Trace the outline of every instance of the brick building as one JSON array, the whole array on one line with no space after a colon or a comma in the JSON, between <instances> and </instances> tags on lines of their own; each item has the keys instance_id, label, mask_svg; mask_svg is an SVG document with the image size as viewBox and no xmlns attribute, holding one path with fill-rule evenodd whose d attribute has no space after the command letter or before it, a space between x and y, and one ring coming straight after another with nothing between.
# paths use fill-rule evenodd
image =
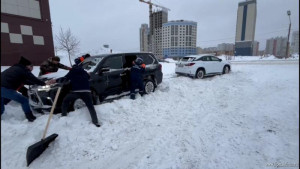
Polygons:
<instances>
[{"instance_id":1,"label":"brick building","mask_svg":"<svg viewBox=\"0 0 300 169\"><path fill-rule=\"evenodd\" d=\"M54 48L52 31L50 13L49 4L48 0L1 0L1 66L7 66L12 65L18 62L21 55L31 60L34 65L38 65L49 57L54 56Z\"/></svg>"}]
</instances>

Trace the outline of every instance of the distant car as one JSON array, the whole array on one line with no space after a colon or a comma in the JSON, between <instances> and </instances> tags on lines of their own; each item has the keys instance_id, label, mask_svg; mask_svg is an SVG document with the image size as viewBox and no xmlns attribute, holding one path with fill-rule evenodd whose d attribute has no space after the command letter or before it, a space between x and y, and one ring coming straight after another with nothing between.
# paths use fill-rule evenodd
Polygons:
<instances>
[{"instance_id":1,"label":"distant car","mask_svg":"<svg viewBox=\"0 0 300 169\"><path fill-rule=\"evenodd\" d=\"M175 73L179 75L185 75L190 76L195 78L199 78L201 79L205 77L205 76L219 74L225 74L229 73L231 69L231 64L227 61L222 61L222 59L220 59L210 54L204 54L200 55L192 55L184 57L178 62L176 64Z\"/></svg>"},{"instance_id":2,"label":"distant car","mask_svg":"<svg viewBox=\"0 0 300 169\"><path fill-rule=\"evenodd\" d=\"M146 94L152 93L155 89L162 81L163 75L162 70L162 66L154 55L150 53L120 53L118 54L106 54L89 57L83 61L82 66L88 73L89 71L91 77L90 84L94 104L98 104L103 101L108 100L112 100L123 96L129 94L130 84L130 72L129 70L132 66L132 61L138 57L142 58L146 66L144 75L144 90ZM57 83L50 86L30 86L28 91L29 97L29 101L31 108L37 111L48 110L51 108L56 92L59 86L62 86L62 90L58 99L55 112L60 112L60 108L63 98L69 93L71 88L70 86L63 77L68 71L61 73L63 71L44 75L41 77L45 80L52 78L57 78ZM82 99L77 99L70 106L69 110L73 110L84 106Z\"/></svg>"}]
</instances>

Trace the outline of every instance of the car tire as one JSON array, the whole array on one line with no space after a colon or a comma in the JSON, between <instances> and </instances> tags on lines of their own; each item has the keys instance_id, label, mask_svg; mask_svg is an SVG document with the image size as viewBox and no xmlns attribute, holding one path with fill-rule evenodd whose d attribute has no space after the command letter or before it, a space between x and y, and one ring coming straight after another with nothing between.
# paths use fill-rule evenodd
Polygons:
<instances>
[{"instance_id":1,"label":"car tire","mask_svg":"<svg viewBox=\"0 0 300 169\"><path fill-rule=\"evenodd\" d=\"M230 70L229 67L230 66L224 66L223 70L223 74L228 74Z\"/></svg>"},{"instance_id":2,"label":"car tire","mask_svg":"<svg viewBox=\"0 0 300 169\"><path fill-rule=\"evenodd\" d=\"M155 91L155 85L153 81L154 80L146 80L144 84L144 90L145 94L147 94L151 93Z\"/></svg>"},{"instance_id":3,"label":"car tire","mask_svg":"<svg viewBox=\"0 0 300 169\"><path fill-rule=\"evenodd\" d=\"M198 69L195 75L195 78L199 79L203 79L205 75L205 71L202 69Z\"/></svg>"}]
</instances>

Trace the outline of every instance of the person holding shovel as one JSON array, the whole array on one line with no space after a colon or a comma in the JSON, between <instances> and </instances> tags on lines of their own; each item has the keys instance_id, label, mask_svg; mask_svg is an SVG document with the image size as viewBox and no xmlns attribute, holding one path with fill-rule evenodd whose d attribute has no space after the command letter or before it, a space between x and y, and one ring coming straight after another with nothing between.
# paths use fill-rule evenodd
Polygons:
<instances>
[{"instance_id":1,"label":"person holding shovel","mask_svg":"<svg viewBox=\"0 0 300 169\"><path fill-rule=\"evenodd\" d=\"M67 110L70 104L79 98L83 100L85 103L90 113L91 118L93 123L96 127L100 127L100 125L98 122L98 118L93 104L91 92L89 82L90 75L82 68L82 64L80 63L84 60L76 59L75 60L75 64L65 77L66 79L70 80L72 91L71 93L67 94L67 96L63 99L62 106L62 116L66 116L67 114Z\"/></svg>"}]
</instances>

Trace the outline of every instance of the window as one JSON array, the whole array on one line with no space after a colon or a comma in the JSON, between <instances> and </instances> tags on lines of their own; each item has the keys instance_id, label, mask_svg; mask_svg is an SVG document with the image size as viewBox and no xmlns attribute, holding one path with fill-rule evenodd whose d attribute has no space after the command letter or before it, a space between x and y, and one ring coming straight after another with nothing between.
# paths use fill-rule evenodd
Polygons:
<instances>
[{"instance_id":1,"label":"window","mask_svg":"<svg viewBox=\"0 0 300 169\"><path fill-rule=\"evenodd\" d=\"M9 0L1 0L1 13L4 13L16 15L20 16L33 18L37 19L41 19L40 1L36 0L18 0L20 1L14 0L15 1Z\"/></svg>"},{"instance_id":2,"label":"window","mask_svg":"<svg viewBox=\"0 0 300 169\"><path fill-rule=\"evenodd\" d=\"M95 58L89 61L85 62L83 62L82 68L89 72L90 72L94 71L98 64L103 58L104 57L98 57L100 58Z\"/></svg>"},{"instance_id":3,"label":"window","mask_svg":"<svg viewBox=\"0 0 300 169\"><path fill-rule=\"evenodd\" d=\"M114 56L107 58L103 64L103 66L108 67L111 69L122 69L122 59L121 55L117 56Z\"/></svg>"},{"instance_id":4,"label":"window","mask_svg":"<svg viewBox=\"0 0 300 169\"><path fill-rule=\"evenodd\" d=\"M208 56L204 56L200 58L200 60L205 61L210 61L210 57Z\"/></svg>"},{"instance_id":5,"label":"window","mask_svg":"<svg viewBox=\"0 0 300 169\"><path fill-rule=\"evenodd\" d=\"M211 60L214 61L219 61L219 59L217 57L211 56Z\"/></svg>"},{"instance_id":6,"label":"window","mask_svg":"<svg viewBox=\"0 0 300 169\"><path fill-rule=\"evenodd\" d=\"M189 62L194 60L196 58L192 57L184 57L180 60L184 62Z\"/></svg>"},{"instance_id":7,"label":"window","mask_svg":"<svg viewBox=\"0 0 300 169\"><path fill-rule=\"evenodd\" d=\"M155 61L151 55L147 54L143 54L138 56L138 57L142 58L144 62L146 65L153 64Z\"/></svg>"}]
</instances>

